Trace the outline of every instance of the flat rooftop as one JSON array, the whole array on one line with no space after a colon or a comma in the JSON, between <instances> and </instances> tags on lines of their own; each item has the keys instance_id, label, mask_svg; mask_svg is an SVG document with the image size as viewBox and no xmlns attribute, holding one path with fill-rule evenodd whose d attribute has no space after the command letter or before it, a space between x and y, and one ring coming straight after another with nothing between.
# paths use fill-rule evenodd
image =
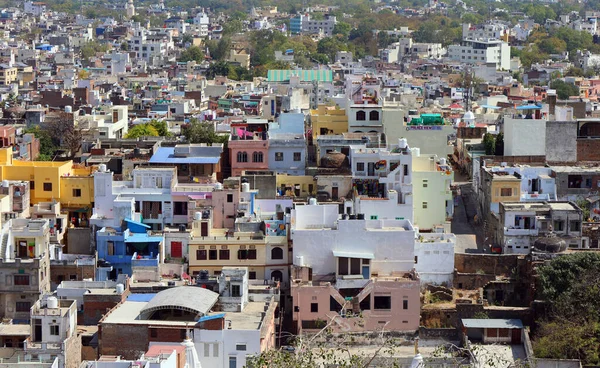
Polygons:
<instances>
[{"instance_id":1,"label":"flat rooftop","mask_svg":"<svg viewBox=\"0 0 600 368\"><path fill-rule=\"evenodd\" d=\"M29 324L0 324L0 336L28 336L31 332L31 328Z\"/></svg>"},{"instance_id":2,"label":"flat rooftop","mask_svg":"<svg viewBox=\"0 0 600 368\"><path fill-rule=\"evenodd\" d=\"M139 315L147 303L136 301L126 301L111 312L105 318L101 323L104 324L125 324L148 325L179 326L185 327L191 323L187 321L175 321L145 320L139 319ZM265 302L249 302L242 312L222 312L218 311L206 313L206 317L225 313L225 319L231 321L231 328L241 330L258 330L263 319L262 314L264 311Z\"/></svg>"}]
</instances>

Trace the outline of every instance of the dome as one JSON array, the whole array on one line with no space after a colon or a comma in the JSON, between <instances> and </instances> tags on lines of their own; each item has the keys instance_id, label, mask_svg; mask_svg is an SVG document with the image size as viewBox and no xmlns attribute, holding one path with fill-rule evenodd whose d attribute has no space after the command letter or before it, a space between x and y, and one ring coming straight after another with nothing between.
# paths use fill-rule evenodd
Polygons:
<instances>
[{"instance_id":1,"label":"dome","mask_svg":"<svg viewBox=\"0 0 600 368\"><path fill-rule=\"evenodd\" d=\"M466 121L473 121L475 118L474 113L470 111L467 111L463 116L463 120Z\"/></svg>"},{"instance_id":2,"label":"dome","mask_svg":"<svg viewBox=\"0 0 600 368\"><path fill-rule=\"evenodd\" d=\"M567 245L565 241L553 234L544 237L540 237L536 239L533 245L535 249L540 251L552 253L556 253L561 252L567 249Z\"/></svg>"}]
</instances>

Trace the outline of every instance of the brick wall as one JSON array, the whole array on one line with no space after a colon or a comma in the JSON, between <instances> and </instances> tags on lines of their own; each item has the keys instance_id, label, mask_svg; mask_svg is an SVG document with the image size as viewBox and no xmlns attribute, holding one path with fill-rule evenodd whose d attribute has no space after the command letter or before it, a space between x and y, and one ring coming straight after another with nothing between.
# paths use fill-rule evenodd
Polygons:
<instances>
[{"instance_id":1,"label":"brick wall","mask_svg":"<svg viewBox=\"0 0 600 368\"><path fill-rule=\"evenodd\" d=\"M85 279L95 279L95 266L93 265L86 266L86 265L78 267L74 264L56 264L56 261L52 261L50 267L50 275L52 283L58 285L62 281L82 281ZM75 279L70 278L74 275Z\"/></svg>"},{"instance_id":2,"label":"brick wall","mask_svg":"<svg viewBox=\"0 0 600 368\"><path fill-rule=\"evenodd\" d=\"M65 347L65 368L78 368L81 364L81 355L82 357L81 351L82 347L81 340L81 335L74 334L69 338L64 341Z\"/></svg>"},{"instance_id":3,"label":"brick wall","mask_svg":"<svg viewBox=\"0 0 600 368\"><path fill-rule=\"evenodd\" d=\"M596 161L600 160L600 139L590 139L582 138L577 140L577 161Z\"/></svg>"},{"instance_id":4,"label":"brick wall","mask_svg":"<svg viewBox=\"0 0 600 368\"><path fill-rule=\"evenodd\" d=\"M455 268L458 273L473 273L497 275L509 275L513 273L513 269L524 266L527 263L523 255L495 255L477 254L455 253Z\"/></svg>"},{"instance_id":5,"label":"brick wall","mask_svg":"<svg viewBox=\"0 0 600 368\"><path fill-rule=\"evenodd\" d=\"M101 324L99 327L99 355L121 355L123 359L138 359L141 354L146 352L148 348L148 341L149 333L146 325L124 324Z\"/></svg>"},{"instance_id":6,"label":"brick wall","mask_svg":"<svg viewBox=\"0 0 600 368\"><path fill-rule=\"evenodd\" d=\"M104 314L106 314L109 310L113 308L118 304L125 301L130 292L127 288L121 295L115 294L108 295L96 294L85 294L83 302L83 324L88 325L94 325L98 323Z\"/></svg>"}]
</instances>

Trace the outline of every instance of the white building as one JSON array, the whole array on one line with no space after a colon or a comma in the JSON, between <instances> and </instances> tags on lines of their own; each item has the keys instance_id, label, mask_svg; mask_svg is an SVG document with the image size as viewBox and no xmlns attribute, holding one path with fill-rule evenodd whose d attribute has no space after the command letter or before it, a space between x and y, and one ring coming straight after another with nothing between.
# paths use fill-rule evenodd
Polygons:
<instances>
[{"instance_id":1,"label":"white building","mask_svg":"<svg viewBox=\"0 0 600 368\"><path fill-rule=\"evenodd\" d=\"M314 34L321 33L326 36L330 36L333 34L333 30L337 21L336 16L332 15L325 15L324 19L312 19L308 16L304 17L302 21L302 33Z\"/></svg>"},{"instance_id":2,"label":"white building","mask_svg":"<svg viewBox=\"0 0 600 368\"><path fill-rule=\"evenodd\" d=\"M46 3L35 1L25 1L24 4L24 12L28 14L31 14L35 16L39 16L44 13L46 12Z\"/></svg>"},{"instance_id":3,"label":"white building","mask_svg":"<svg viewBox=\"0 0 600 368\"><path fill-rule=\"evenodd\" d=\"M443 47L441 43L417 43L413 42L412 38L402 38L397 42L398 46L398 59L408 56L415 56L419 58L426 59L440 59L446 54L447 50Z\"/></svg>"},{"instance_id":4,"label":"white building","mask_svg":"<svg viewBox=\"0 0 600 368\"><path fill-rule=\"evenodd\" d=\"M379 220L340 219L338 204L330 204L320 205L314 205L297 206L292 212L292 237L294 244L294 265L312 268L313 278L338 273L339 262L348 262L348 258L355 259L362 259L358 272L366 282L370 279L371 275L389 275L395 272L410 272L414 266L414 240L415 232L409 220Z\"/></svg>"},{"instance_id":5,"label":"white building","mask_svg":"<svg viewBox=\"0 0 600 368\"><path fill-rule=\"evenodd\" d=\"M451 60L469 64L484 63L494 63L498 69L510 70L510 46L504 41L490 39L484 40L468 39L464 39L460 45L450 45L448 49L448 56Z\"/></svg>"},{"instance_id":6,"label":"white building","mask_svg":"<svg viewBox=\"0 0 600 368\"><path fill-rule=\"evenodd\" d=\"M193 19L193 24L198 27L197 28L201 37L207 37L210 23L210 20L207 14L206 14L203 10L195 15Z\"/></svg>"},{"instance_id":7,"label":"white building","mask_svg":"<svg viewBox=\"0 0 600 368\"><path fill-rule=\"evenodd\" d=\"M415 242L415 268L420 278L422 284L441 284L445 283L451 286L454 272L454 249L456 242L456 235L449 233L442 234L436 233L418 233Z\"/></svg>"},{"instance_id":8,"label":"white building","mask_svg":"<svg viewBox=\"0 0 600 368\"><path fill-rule=\"evenodd\" d=\"M129 129L128 118L128 105L119 105L106 108L98 114L94 109L92 115L79 116L77 119L77 123L81 128L90 129L94 134L94 139L103 138L120 139L125 137Z\"/></svg>"},{"instance_id":9,"label":"white building","mask_svg":"<svg viewBox=\"0 0 600 368\"><path fill-rule=\"evenodd\" d=\"M462 37L464 39L494 39L498 40L504 38L508 33L508 27L506 24L498 23L485 24L477 25L472 25L467 23L463 24Z\"/></svg>"}]
</instances>

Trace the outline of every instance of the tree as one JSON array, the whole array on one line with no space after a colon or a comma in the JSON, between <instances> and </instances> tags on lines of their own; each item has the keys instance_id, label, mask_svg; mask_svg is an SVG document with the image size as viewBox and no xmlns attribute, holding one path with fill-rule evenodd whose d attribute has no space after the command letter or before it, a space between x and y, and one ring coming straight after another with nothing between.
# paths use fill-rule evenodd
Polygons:
<instances>
[{"instance_id":1,"label":"tree","mask_svg":"<svg viewBox=\"0 0 600 368\"><path fill-rule=\"evenodd\" d=\"M192 46L187 49L181 53L179 60L181 62L185 62L194 61L198 63L201 63L204 59L204 54L202 50L197 46Z\"/></svg>"},{"instance_id":2,"label":"tree","mask_svg":"<svg viewBox=\"0 0 600 368\"><path fill-rule=\"evenodd\" d=\"M182 127L182 132L185 137L189 143L205 143L209 144L216 143L226 143L228 139L228 136L222 136L217 134L214 129L214 125L209 122L201 122L196 119L191 119L190 123Z\"/></svg>"},{"instance_id":3,"label":"tree","mask_svg":"<svg viewBox=\"0 0 600 368\"><path fill-rule=\"evenodd\" d=\"M126 136L127 139L133 139L141 137L153 136L155 137L160 135L157 130L152 124L148 123L142 123L144 124L139 124L130 129L129 130Z\"/></svg>"},{"instance_id":4,"label":"tree","mask_svg":"<svg viewBox=\"0 0 600 368\"><path fill-rule=\"evenodd\" d=\"M25 129L25 133L33 134L36 138L40 140L40 153L37 159L43 158L42 161L50 161L54 156L56 150L56 146L54 144L50 135L47 130L42 130L40 126L37 125L32 127Z\"/></svg>"},{"instance_id":5,"label":"tree","mask_svg":"<svg viewBox=\"0 0 600 368\"><path fill-rule=\"evenodd\" d=\"M334 35L340 35L342 38L347 39L349 35L352 28L350 24L343 22L337 22L334 27L333 32Z\"/></svg>"},{"instance_id":6,"label":"tree","mask_svg":"<svg viewBox=\"0 0 600 368\"><path fill-rule=\"evenodd\" d=\"M166 137L168 137L172 135L169 130L168 124L164 121L161 121L153 119L149 123L157 132L159 136Z\"/></svg>"},{"instance_id":7,"label":"tree","mask_svg":"<svg viewBox=\"0 0 600 368\"><path fill-rule=\"evenodd\" d=\"M550 87L551 88L556 90L559 99L567 99L571 96L579 96L579 88L573 84L564 81L559 79L558 79L551 82Z\"/></svg>"},{"instance_id":8,"label":"tree","mask_svg":"<svg viewBox=\"0 0 600 368\"><path fill-rule=\"evenodd\" d=\"M209 79L213 79L217 76L228 76L230 72L230 64L226 62L222 61L217 62L210 65L206 72L206 78Z\"/></svg>"},{"instance_id":9,"label":"tree","mask_svg":"<svg viewBox=\"0 0 600 368\"><path fill-rule=\"evenodd\" d=\"M504 154L504 145L503 134L501 131L497 136L495 141L495 145L494 154L497 156L503 156Z\"/></svg>"},{"instance_id":10,"label":"tree","mask_svg":"<svg viewBox=\"0 0 600 368\"><path fill-rule=\"evenodd\" d=\"M483 141L482 142L484 146L486 155L494 155L495 151L495 140L494 136L490 133L486 133L483 137Z\"/></svg>"},{"instance_id":11,"label":"tree","mask_svg":"<svg viewBox=\"0 0 600 368\"><path fill-rule=\"evenodd\" d=\"M590 207L590 203L585 199L581 198L576 201L577 206L581 208L583 212L583 217L584 221L588 221L591 217Z\"/></svg>"},{"instance_id":12,"label":"tree","mask_svg":"<svg viewBox=\"0 0 600 368\"><path fill-rule=\"evenodd\" d=\"M69 158L73 158L80 152L84 136L84 128L75 125L73 114L64 112L61 112L56 115L46 119L42 126L42 128L48 135L51 139L54 146L64 148Z\"/></svg>"}]
</instances>

